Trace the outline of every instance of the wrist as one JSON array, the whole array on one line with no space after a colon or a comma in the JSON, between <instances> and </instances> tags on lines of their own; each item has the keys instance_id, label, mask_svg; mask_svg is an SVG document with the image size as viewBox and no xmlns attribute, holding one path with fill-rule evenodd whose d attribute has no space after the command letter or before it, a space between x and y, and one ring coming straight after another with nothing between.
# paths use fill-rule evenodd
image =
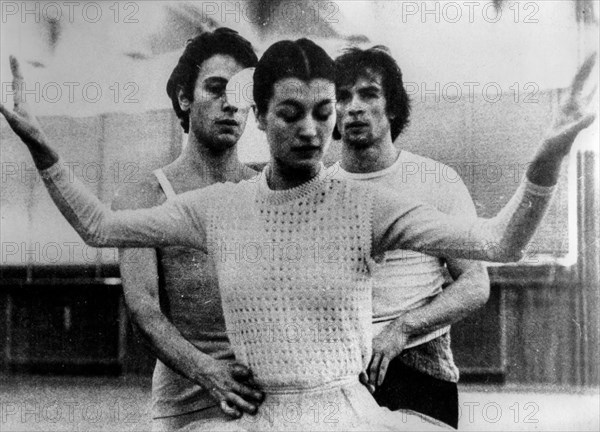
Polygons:
<instances>
[{"instance_id":1,"label":"wrist","mask_svg":"<svg viewBox=\"0 0 600 432\"><path fill-rule=\"evenodd\" d=\"M526 175L527 180L535 184L542 186L552 186L557 183L564 155L560 155L546 149L547 145L544 143L529 166Z\"/></svg>"},{"instance_id":2,"label":"wrist","mask_svg":"<svg viewBox=\"0 0 600 432\"><path fill-rule=\"evenodd\" d=\"M59 156L54 150L49 147L40 148L38 147L31 147L30 145L29 150L37 169L40 171L46 170L56 164L59 160Z\"/></svg>"},{"instance_id":3,"label":"wrist","mask_svg":"<svg viewBox=\"0 0 600 432\"><path fill-rule=\"evenodd\" d=\"M392 321L392 326L394 333L398 334L402 334L408 338L414 334L414 323L407 319L409 313L405 313Z\"/></svg>"}]
</instances>

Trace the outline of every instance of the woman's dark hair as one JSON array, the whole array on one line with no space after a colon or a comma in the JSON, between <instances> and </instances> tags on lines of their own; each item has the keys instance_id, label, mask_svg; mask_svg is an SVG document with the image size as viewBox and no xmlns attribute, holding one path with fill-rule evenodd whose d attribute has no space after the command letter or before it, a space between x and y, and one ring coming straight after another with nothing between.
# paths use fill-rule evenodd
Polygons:
<instances>
[{"instance_id":1,"label":"woman's dark hair","mask_svg":"<svg viewBox=\"0 0 600 432\"><path fill-rule=\"evenodd\" d=\"M335 59L336 88L354 85L358 78L374 72L381 74L387 114L392 117L390 121L391 136L393 142L409 123L410 111L410 100L403 84L401 69L389 53L386 46L375 46L366 50L356 48L350 48L343 54ZM333 134L333 138L338 140L342 137L336 127Z\"/></svg>"},{"instance_id":2,"label":"woman's dark hair","mask_svg":"<svg viewBox=\"0 0 600 432\"><path fill-rule=\"evenodd\" d=\"M217 29L213 32L205 32L188 41L184 51L172 73L167 83L166 89L176 113L185 132L189 132L189 111L182 111L179 105L178 92L181 88L185 97L192 101L199 70L203 63L210 58L218 54L231 56L244 67L254 67L258 60L250 42L231 29L223 27Z\"/></svg>"},{"instance_id":3,"label":"woman's dark hair","mask_svg":"<svg viewBox=\"0 0 600 432\"><path fill-rule=\"evenodd\" d=\"M295 41L287 40L277 42L270 46L261 58L256 67L254 74L254 82L253 95L258 113L265 113L268 108L269 101L273 95L273 85L281 79L293 77L307 82L313 79L320 78L330 80L333 84L335 71L333 59L319 46L309 39L304 38Z\"/></svg>"}]
</instances>

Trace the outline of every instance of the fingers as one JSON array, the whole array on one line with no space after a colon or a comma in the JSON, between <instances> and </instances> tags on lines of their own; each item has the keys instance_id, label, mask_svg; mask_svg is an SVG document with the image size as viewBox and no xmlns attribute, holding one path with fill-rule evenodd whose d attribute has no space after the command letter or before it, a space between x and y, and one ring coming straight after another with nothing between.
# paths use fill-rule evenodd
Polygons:
<instances>
[{"instance_id":1,"label":"fingers","mask_svg":"<svg viewBox=\"0 0 600 432\"><path fill-rule=\"evenodd\" d=\"M211 389L211 394L219 403L220 408L223 413L234 418L240 418L245 412L252 415L256 414L259 405L264 399L264 393L250 386L253 382L251 370L242 364L236 363L231 363L225 366L227 376L223 376L217 385Z\"/></svg>"},{"instance_id":2,"label":"fingers","mask_svg":"<svg viewBox=\"0 0 600 432\"><path fill-rule=\"evenodd\" d=\"M237 382L242 383L250 387L257 388L259 387L254 380L254 377L251 370L246 366L242 364L234 362L230 364L230 371L231 375Z\"/></svg>"},{"instance_id":3,"label":"fingers","mask_svg":"<svg viewBox=\"0 0 600 432\"><path fill-rule=\"evenodd\" d=\"M229 392L226 396L226 400L230 406L234 408L239 411L240 410L244 412L252 415L256 414L258 409L258 405L249 402L244 399L235 393Z\"/></svg>"},{"instance_id":4,"label":"fingers","mask_svg":"<svg viewBox=\"0 0 600 432\"><path fill-rule=\"evenodd\" d=\"M587 107L592 101L596 96L598 88L598 87L597 83L593 88L583 100L582 106Z\"/></svg>"},{"instance_id":5,"label":"fingers","mask_svg":"<svg viewBox=\"0 0 600 432\"><path fill-rule=\"evenodd\" d=\"M224 391L214 387L211 391L213 398L219 402L219 406L222 412L233 418L240 418L244 412L254 415L257 411L258 405L250 403L234 393L230 391Z\"/></svg>"},{"instance_id":6,"label":"fingers","mask_svg":"<svg viewBox=\"0 0 600 432\"><path fill-rule=\"evenodd\" d=\"M4 116L12 130L20 137L24 140L23 132L22 127L19 122L19 115L12 110L8 109L4 105L0 103L0 113Z\"/></svg>"},{"instance_id":7,"label":"fingers","mask_svg":"<svg viewBox=\"0 0 600 432\"><path fill-rule=\"evenodd\" d=\"M380 364L378 377L377 384L378 387L382 385L387 372L387 371L389 364L389 358L386 356L384 356Z\"/></svg>"},{"instance_id":8,"label":"fingers","mask_svg":"<svg viewBox=\"0 0 600 432\"><path fill-rule=\"evenodd\" d=\"M238 382L234 382L231 386L231 391L237 394L253 400L259 402L261 402L264 398L264 393L255 389L249 387L245 385Z\"/></svg>"},{"instance_id":9,"label":"fingers","mask_svg":"<svg viewBox=\"0 0 600 432\"><path fill-rule=\"evenodd\" d=\"M230 367L231 374L235 379L239 381L243 381L248 380L252 378L252 373L250 369L246 366L242 364L238 363L231 363L229 367Z\"/></svg>"},{"instance_id":10,"label":"fingers","mask_svg":"<svg viewBox=\"0 0 600 432\"><path fill-rule=\"evenodd\" d=\"M569 154L577 136L582 130L594 123L596 116L595 114L587 114L575 122L573 122L566 126L559 132L547 140L548 142L551 153L563 157Z\"/></svg>"},{"instance_id":11,"label":"fingers","mask_svg":"<svg viewBox=\"0 0 600 432\"><path fill-rule=\"evenodd\" d=\"M215 387L211 389L210 388L209 392L212 398L217 401L222 412L229 416L234 418L238 418L242 416L242 412L241 412L235 407L228 403L226 399L225 392L216 387Z\"/></svg>"},{"instance_id":12,"label":"fingers","mask_svg":"<svg viewBox=\"0 0 600 432\"><path fill-rule=\"evenodd\" d=\"M578 121L566 129L562 134L566 138L574 140L578 133L585 129L595 122L596 115L592 113L584 116Z\"/></svg>"},{"instance_id":13,"label":"fingers","mask_svg":"<svg viewBox=\"0 0 600 432\"><path fill-rule=\"evenodd\" d=\"M382 360L383 356L380 352L374 352L371 361L369 369L369 382L373 384L377 383L380 364Z\"/></svg>"},{"instance_id":14,"label":"fingers","mask_svg":"<svg viewBox=\"0 0 600 432\"><path fill-rule=\"evenodd\" d=\"M226 400L222 400L219 405L222 412L229 416L233 418L239 418L242 416L242 412L235 407L229 404Z\"/></svg>"},{"instance_id":15,"label":"fingers","mask_svg":"<svg viewBox=\"0 0 600 432\"><path fill-rule=\"evenodd\" d=\"M12 82L14 93L13 98L15 109L22 103L22 94L23 78L17 58L11 55L9 58L10 62L10 66L13 78L13 82Z\"/></svg>"},{"instance_id":16,"label":"fingers","mask_svg":"<svg viewBox=\"0 0 600 432\"><path fill-rule=\"evenodd\" d=\"M0 112L7 120L10 123L13 118L15 114L10 110L5 107L4 104L0 103Z\"/></svg>"},{"instance_id":17,"label":"fingers","mask_svg":"<svg viewBox=\"0 0 600 432\"><path fill-rule=\"evenodd\" d=\"M597 57L597 52L595 52L586 58L586 59L579 69L572 82L571 87L571 97L575 97L581 92L585 85L587 79L590 75L596 63Z\"/></svg>"},{"instance_id":18,"label":"fingers","mask_svg":"<svg viewBox=\"0 0 600 432\"><path fill-rule=\"evenodd\" d=\"M371 384L370 385L369 380L366 372L362 371L359 375L359 382L365 386L372 395L375 391L375 387Z\"/></svg>"},{"instance_id":19,"label":"fingers","mask_svg":"<svg viewBox=\"0 0 600 432\"><path fill-rule=\"evenodd\" d=\"M18 60L15 56L10 55L9 58L11 70L13 77L13 79L19 81L23 81L23 77L20 70L20 64Z\"/></svg>"}]
</instances>

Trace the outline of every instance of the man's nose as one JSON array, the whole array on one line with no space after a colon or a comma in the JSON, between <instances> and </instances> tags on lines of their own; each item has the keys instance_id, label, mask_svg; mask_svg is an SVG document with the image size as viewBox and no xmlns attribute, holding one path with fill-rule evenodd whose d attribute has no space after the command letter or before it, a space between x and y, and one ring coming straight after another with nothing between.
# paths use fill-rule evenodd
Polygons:
<instances>
[{"instance_id":1,"label":"man's nose","mask_svg":"<svg viewBox=\"0 0 600 432\"><path fill-rule=\"evenodd\" d=\"M364 104L362 100L357 95L353 95L348 106L348 112L350 115L355 116L362 114L365 112Z\"/></svg>"},{"instance_id":2,"label":"man's nose","mask_svg":"<svg viewBox=\"0 0 600 432\"><path fill-rule=\"evenodd\" d=\"M229 112L236 113L240 108L241 103L236 103L235 98L236 97L231 97L234 95L228 95L228 93L224 92L222 96L223 105L222 106L223 111Z\"/></svg>"}]
</instances>

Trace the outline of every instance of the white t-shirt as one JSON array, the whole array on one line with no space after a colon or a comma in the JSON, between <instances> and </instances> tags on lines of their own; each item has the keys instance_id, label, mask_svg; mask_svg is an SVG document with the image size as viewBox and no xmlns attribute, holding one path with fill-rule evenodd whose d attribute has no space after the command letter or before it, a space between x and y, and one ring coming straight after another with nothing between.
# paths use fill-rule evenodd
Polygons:
<instances>
[{"instance_id":1,"label":"white t-shirt","mask_svg":"<svg viewBox=\"0 0 600 432\"><path fill-rule=\"evenodd\" d=\"M407 250L400 250L386 253L372 271L374 280L373 289L373 311L374 335L378 334L389 322L400 316L402 312L414 309L427 303L440 293L449 276L442 259ZM394 164L383 170L367 173L350 173L342 169L339 162L329 168L331 177L360 181L367 181L391 189L400 190L411 198L434 206L442 212L472 218L476 218L476 210L468 190L459 175L447 165L403 150ZM449 331L449 326L411 340L407 348L422 344Z\"/></svg>"}]
</instances>

